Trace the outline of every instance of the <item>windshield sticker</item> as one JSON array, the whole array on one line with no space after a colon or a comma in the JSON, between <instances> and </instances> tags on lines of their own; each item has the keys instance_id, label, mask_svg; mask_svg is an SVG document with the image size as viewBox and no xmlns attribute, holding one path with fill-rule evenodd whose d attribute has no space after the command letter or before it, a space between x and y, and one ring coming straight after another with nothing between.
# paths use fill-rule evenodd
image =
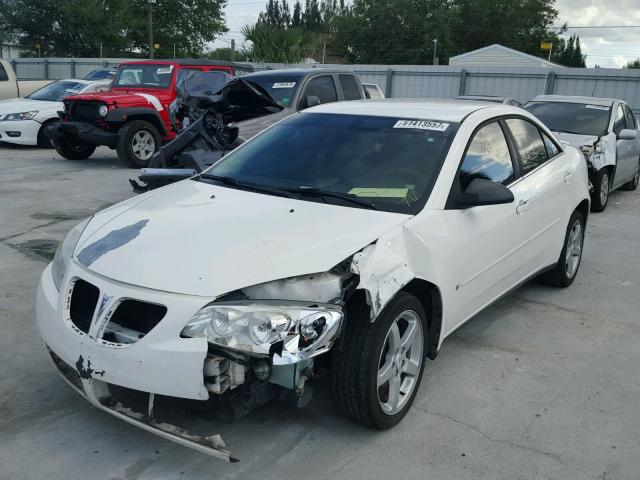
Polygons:
<instances>
[{"instance_id":1,"label":"windshield sticker","mask_svg":"<svg viewBox=\"0 0 640 480\"><path fill-rule=\"evenodd\" d=\"M601 110L608 111L610 107L598 105L586 105L586 108L589 109Z\"/></svg>"},{"instance_id":2,"label":"windshield sticker","mask_svg":"<svg viewBox=\"0 0 640 480\"><path fill-rule=\"evenodd\" d=\"M448 123L432 121L406 120L398 120L393 127L395 130L396 128L403 129L416 129L438 131L444 131L448 128L449 124Z\"/></svg>"},{"instance_id":3,"label":"windshield sticker","mask_svg":"<svg viewBox=\"0 0 640 480\"><path fill-rule=\"evenodd\" d=\"M169 74L171 73L173 69L173 65L170 65L166 67L161 67L156 70L156 74L160 75L163 74Z\"/></svg>"},{"instance_id":4,"label":"windshield sticker","mask_svg":"<svg viewBox=\"0 0 640 480\"><path fill-rule=\"evenodd\" d=\"M273 84L272 88L275 89L286 89L295 87L296 83L297 82L278 82Z\"/></svg>"}]
</instances>

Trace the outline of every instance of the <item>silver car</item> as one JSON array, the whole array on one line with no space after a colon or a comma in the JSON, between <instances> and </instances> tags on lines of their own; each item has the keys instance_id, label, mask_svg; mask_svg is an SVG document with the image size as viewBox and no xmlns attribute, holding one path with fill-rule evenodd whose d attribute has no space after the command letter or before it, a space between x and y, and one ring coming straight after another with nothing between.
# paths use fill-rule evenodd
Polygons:
<instances>
[{"instance_id":1,"label":"silver car","mask_svg":"<svg viewBox=\"0 0 640 480\"><path fill-rule=\"evenodd\" d=\"M610 191L621 187L627 190L636 190L640 179L640 139L637 120L629 105L620 99L551 95L542 95L534 98L523 107L537 117L564 142L580 148L588 162L592 202L591 207L592 211L601 212L606 208Z\"/></svg>"}]
</instances>

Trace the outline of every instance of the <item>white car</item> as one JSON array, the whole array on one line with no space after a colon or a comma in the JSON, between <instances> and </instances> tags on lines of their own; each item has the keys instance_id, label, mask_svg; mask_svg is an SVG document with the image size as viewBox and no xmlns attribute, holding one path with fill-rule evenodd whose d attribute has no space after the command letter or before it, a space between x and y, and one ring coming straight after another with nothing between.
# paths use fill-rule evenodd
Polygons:
<instances>
[{"instance_id":1,"label":"white car","mask_svg":"<svg viewBox=\"0 0 640 480\"><path fill-rule=\"evenodd\" d=\"M640 180L640 137L636 118L628 104L621 100L615 99L573 96L541 95L533 99L523 107L536 116L549 128L553 131L558 139L581 149L588 163L592 204L592 211L601 212L606 208L610 191L621 187L627 190L635 190Z\"/></svg>"},{"instance_id":2,"label":"white car","mask_svg":"<svg viewBox=\"0 0 640 480\"><path fill-rule=\"evenodd\" d=\"M574 282L580 264L589 204L586 164L578 148L561 146L535 117L514 106L464 101L366 101L330 103L296 113L246 142L202 174L127 200L96 214L71 230L43 273L37 295L37 324L54 364L70 385L96 407L139 427L222 459L234 460L219 436L199 437L157 419L154 401L156 394L206 402L215 410L245 411L288 393L304 405L309 392L305 387L316 372L327 366L339 411L356 422L382 430L398 423L413 403L427 357L433 359L447 336L504 294L541 273L553 285L564 287ZM148 399L142 412L126 399L133 393Z\"/></svg>"},{"instance_id":3,"label":"white car","mask_svg":"<svg viewBox=\"0 0 640 480\"><path fill-rule=\"evenodd\" d=\"M100 92L109 90L111 81L107 79L96 81L80 79L71 79L52 82L26 97L0 101L0 142L22 145L36 145L45 147L50 145L46 132L46 127L59 120L58 111L63 109L62 99L67 96L82 93Z\"/></svg>"}]
</instances>

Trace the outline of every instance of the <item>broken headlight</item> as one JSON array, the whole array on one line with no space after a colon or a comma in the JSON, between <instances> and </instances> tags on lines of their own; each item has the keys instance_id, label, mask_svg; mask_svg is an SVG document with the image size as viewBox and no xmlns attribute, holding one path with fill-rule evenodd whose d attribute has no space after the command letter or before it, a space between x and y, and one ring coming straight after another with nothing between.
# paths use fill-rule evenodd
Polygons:
<instances>
[{"instance_id":1,"label":"broken headlight","mask_svg":"<svg viewBox=\"0 0 640 480\"><path fill-rule=\"evenodd\" d=\"M52 264L52 274L54 283L58 291L59 291L67 269L76 246L85 228L91 219L89 218L77 225L72 229L58 246Z\"/></svg>"},{"instance_id":2,"label":"broken headlight","mask_svg":"<svg viewBox=\"0 0 640 480\"><path fill-rule=\"evenodd\" d=\"M274 354L281 358L274 363L282 363L282 358L286 358L285 363L291 363L326 352L331 347L339 329L343 315L339 306L327 304L309 304L302 302L259 301L254 302L212 303L199 310L191 319L182 332L182 336L204 338L213 344L244 352L265 355Z\"/></svg>"}]
</instances>

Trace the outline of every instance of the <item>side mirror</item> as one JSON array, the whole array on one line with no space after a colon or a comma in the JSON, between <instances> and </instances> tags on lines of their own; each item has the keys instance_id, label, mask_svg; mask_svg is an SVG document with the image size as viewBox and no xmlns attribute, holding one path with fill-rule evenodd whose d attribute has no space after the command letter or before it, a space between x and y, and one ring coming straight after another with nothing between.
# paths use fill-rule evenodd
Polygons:
<instances>
[{"instance_id":1,"label":"side mirror","mask_svg":"<svg viewBox=\"0 0 640 480\"><path fill-rule=\"evenodd\" d=\"M623 129L618 135L618 139L621 140L635 140L638 136L638 131L633 129Z\"/></svg>"},{"instance_id":2,"label":"side mirror","mask_svg":"<svg viewBox=\"0 0 640 480\"><path fill-rule=\"evenodd\" d=\"M459 208L469 208L479 206L489 205L508 204L514 202L514 197L512 192L506 187L500 184L481 178L475 178L470 183L464 192L456 195L454 201L455 206Z\"/></svg>"}]
</instances>

